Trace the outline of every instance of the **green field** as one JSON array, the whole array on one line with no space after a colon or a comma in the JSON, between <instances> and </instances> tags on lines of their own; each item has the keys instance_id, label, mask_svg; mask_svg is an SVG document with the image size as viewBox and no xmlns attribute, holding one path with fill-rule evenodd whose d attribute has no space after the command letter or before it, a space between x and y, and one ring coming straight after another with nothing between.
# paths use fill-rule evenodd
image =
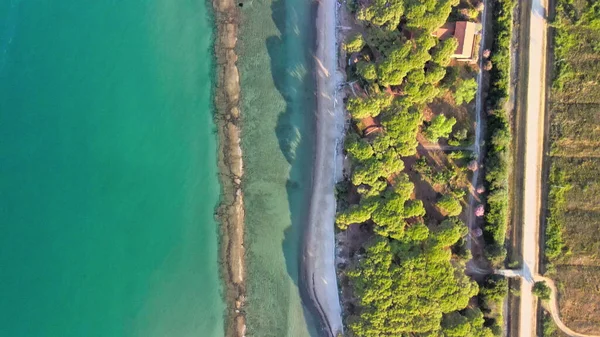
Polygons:
<instances>
[{"instance_id":1,"label":"green field","mask_svg":"<svg viewBox=\"0 0 600 337\"><path fill-rule=\"evenodd\" d=\"M560 308L563 321L572 329L582 333L600 334L600 294L598 287L600 278L600 151L600 4L583 0L558 0L556 9L554 47L555 70L552 91L550 95L550 157L551 163L548 223L546 233L546 255L548 271L558 281L560 292Z\"/></svg>"}]
</instances>

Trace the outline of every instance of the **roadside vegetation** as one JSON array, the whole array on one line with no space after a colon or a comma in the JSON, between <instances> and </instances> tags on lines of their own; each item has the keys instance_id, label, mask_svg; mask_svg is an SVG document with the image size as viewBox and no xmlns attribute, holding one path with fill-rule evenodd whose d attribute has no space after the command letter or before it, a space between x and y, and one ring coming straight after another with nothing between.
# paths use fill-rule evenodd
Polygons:
<instances>
[{"instance_id":1,"label":"roadside vegetation","mask_svg":"<svg viewBox=\"0 0 600 337\"><path fill-rule=\"evenodd\" d=\"M559 299L562 320L571 328L581 333L600 334L600 295L596 285L600 283L600 206L600 106L600 2L584 0L556 0L556 16L552 25L554 29L554 73L550 98L550 165L545 254L547 271L557 282L560 294Z\"/></svg>"},{"instance_id":2,"label":"roadside vegetation","mask_svg":"<svg viewBox=\"0 0 600 337\"><path fill-rule=\"evenodd\" d=\"M497 0L491 2L494 14L493 23L494 39L490 51L490 85L486 105L488 112L485 169L485 177L488 193L484 230L486 257L496 266L500 266L506 258L505 240L508 221L508 185L509 169L511 165L511 155L510 151L512 138L510 116L505 106L508 99L510 68L510 46L514 0Z\"/></svg>"},{"instance_id":3,"label":"roadside vegetation","mask_svg":"<svg viewBox=\"0 0 600 337\"><path fill-rule=\"evenodd\" d=\"M351 336L501 336L502 302L507 290L506 279L490 277L479 284L465 274L466 263L472 256L466 248L468 195L475 192L469 181L478 168L469 148L473 142L477 66L473 63L456 61L451 58L459 42L454 38L440 40L432 34L449 20L477 20L482 9L479 0L375 1L369 2L349 2L348 7L355 21L344 47L348 62L347 72L350 85L346 107L351 117L351 127L345 141L345 149L348 159L347 179L337 185L338 211L336 225L343 234L342 255L348 259L340 267L343 272L341 283L346 325ZM498 132L494 139L499 153L510 143L510 137ZM496 191L505 185L492 180L490 191ZM496 239L502 247L503 237Z\"/></svg>"},{"instance_id":4,"label":"roadside vegetation","mask_svg":"<svg viewBox=\"0 0 600 337\"><path fill-rule=\"evenodd\" d=\"M545 281L538 281L540 282L535 282L535 283L532 290L533 294L542 300L549 300L551 295L551 290L549 286L547 285Z\"/></svg>"}]
</instances>

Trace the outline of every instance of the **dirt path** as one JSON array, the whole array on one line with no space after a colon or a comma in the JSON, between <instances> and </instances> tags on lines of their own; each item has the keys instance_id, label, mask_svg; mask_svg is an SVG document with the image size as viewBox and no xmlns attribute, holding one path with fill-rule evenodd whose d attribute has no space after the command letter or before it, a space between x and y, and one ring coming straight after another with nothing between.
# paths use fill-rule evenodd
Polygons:
<instances>
[{"instance_id":1,"label":"dirt path","mask_svg":"<svg viewBox=\"0 0 600 337\"><path fill-rule=\"evenodd\" d=\"M484 135L482 128L482 118L484 102L485 98L484 91L488 89L484 83L483 62L484 64L483 52L486 48L486 36L489 2L484 0L484 10L481 15L482 19L482 30L481 34L482 38L479 53L479 70L477 78L478 89L476 96L476 110L475 133L475 140L473 145L464 149L472 151L477 159L478 167L481 167L483 159L481 155L481 147ZM470 232L475 228L476 218L474 214L475 205L479 200L475 197L477 187L480 183L480 174L481 170L477 169L473 174L471 181L471 185L468 204L467 226ZM467 235L467 249L472 250L472 235ZM473 259L470 263L475 264L477 259Z\"/></svg>"},{"instance_id":2,"label":"dirt path","mask_svg":"<svg viewBox=\"0 0 600 337\"><path fill-rule=\"evenodd\" d=\"M544 308L550 313L555 323L560 330L565 334L572 337L600 337L600 336L596 335L589 335L578 333L572 330L565 325L560 318L559 312L558 301L557 297L558 291L554 283L551 279L538 275L534 278L536 282L538 281L545 281L547 285L551 288L552 292L549 300L543 303Z\"/></svg>"},{"instance_id":3,"label":"dirt path","mask_svg":"<svg viewBox=\"0 0 600 337\"><path fill-rule=\"evenodd\" d=\"M476 151L476 148L475 150L476 145L464 146L438 145L440 144L430 144L426 145L420 144L417 146L417 150L438 151Z\"/></svg>"},{"instance_id":4,"label":"dirt path","mask_svg":"<svg viewBox=\"0 0 600 337\"><path fill-rule=\"evenodd\" d=\"M343 82L343 76L337 69L336 12L336 0L321 0L318 5L316 22L317 26L317 45L315 62L318 67L316 75L317 81L316 147L313 188L302 260L302 269L303 281L313 306L318 313L324 330L322 335L333 337L343 330L335 264L335 241L334 224L336 205L334 190L335 182L341 178L341 158L339 150L343 136L344 120L342 101L339 97L338 84Z\"/></svg>"},{"instance_id":5,"label":"dirt path","mask_svg":"<svg viewBox=\"0 0 600 337\"><path fill-rule=\"evenodd\" d=\"M518 270L504 269L502 270L496 270L492 273L508 277L521 277L523 281L528 283L532 286L536 282L544 281L551 290L550 299L543 302L543 306L551 315L558 328L565 334L571 337L600 337L596 335L589 335L578 333L572 330L565 325L560 318L557 296L558 291L553 280L549 278L536 274L529 278L529 275L525 274L523 269ZM486 270L480 270L480 272L486 273Z\"/></svg>"},{"instance_id":6,"label":"dirt path","mask_svg":"<svg viewBox=\"0 0 600 337\"><path fill-rule=\"evenodd\" d=\"M528 85L525 136L525 161L522 228L523 232L522 246L523 264L522 270L523 276L521 285L520 304L519 337L531 337L536 336L537 317L537 300L532 293L532 279L538 272L540 211L541 201L541 178L542 166L544 125L546 50L547 22L546 24L547 0L533 0L530 15Z\"/></svg>"}]
</instances>

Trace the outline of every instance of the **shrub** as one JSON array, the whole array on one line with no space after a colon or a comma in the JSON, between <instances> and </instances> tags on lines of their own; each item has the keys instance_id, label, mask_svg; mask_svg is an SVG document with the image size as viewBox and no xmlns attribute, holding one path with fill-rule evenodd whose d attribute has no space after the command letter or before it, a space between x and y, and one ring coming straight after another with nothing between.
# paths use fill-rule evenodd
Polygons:
<instances>
[{"instance_id":1,"label":"shrub","mask_svg":"<svg viewBox=\"0 0 600 337\"><path fill-rule=\"evenodd\" d=\"M544 281L535 282L532 292L535 295L542 300L549 300L552 292L550 287L548 287L545 281Z\"/></svg>"},{"instance_id":2,"label":"shrub","mask_svg":"<svg viewBox=\"0 0 600 337\"><path fill-rule=\"evenodd\" d=\"M558 167L553 167L549 177L550 188L549 195L549 214L547 221L545 243L545 255L548 261L552 262L559 258L564 254L566 249L563 235L564 225L561 216L566 211L566 198L565 194L572 188L572 185L566 183L565 172L559 171Z\"/></svg>"}]
</instances>

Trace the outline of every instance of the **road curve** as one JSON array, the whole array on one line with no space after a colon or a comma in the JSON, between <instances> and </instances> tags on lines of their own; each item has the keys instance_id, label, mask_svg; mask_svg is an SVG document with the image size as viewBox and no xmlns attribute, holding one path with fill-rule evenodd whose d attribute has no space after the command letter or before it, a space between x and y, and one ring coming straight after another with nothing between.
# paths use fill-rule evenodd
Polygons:
<instances>
[{"instance_id":1,"label":"road curve","mask_svg":"<svg viewBox=\"0 0 600 337\"><path fill-rule=\"evenodd\" d=\"M543 303L544 308L550 313L555 323L560 330L565 334L571 337L600 337L600 336L596 335L589 335L578 333L572 330L565 325L560 318L559 311L557 296L558 292L553 280L539 275L536 275L534 278L536 282L543 281L551 288L551 295L549 301Z\"/></svg>"},{"instance_id":2,"label":"road curve","mask_svg":"<svg viewBox=\"0 0 600 337\"><path fill-rule=\"evenodd\" d=\"M565 334L571 337L600 337L597 335L589 335L578 333L572 330L565 325L560 318L560 314L558 304L558 292L554 282L552 279L537 274L533 275L533 279L528 279L525 277L523 269L500 269L492 271L495 274L510 278L515 277L523 277L523 282L528 282L532 287L535 282L545 282L547 286L551 288L550 300L542 302L544 307L551 315L558 328ZM486 270L479 270L485 274Z\"/></svg>"}]
</instances>

